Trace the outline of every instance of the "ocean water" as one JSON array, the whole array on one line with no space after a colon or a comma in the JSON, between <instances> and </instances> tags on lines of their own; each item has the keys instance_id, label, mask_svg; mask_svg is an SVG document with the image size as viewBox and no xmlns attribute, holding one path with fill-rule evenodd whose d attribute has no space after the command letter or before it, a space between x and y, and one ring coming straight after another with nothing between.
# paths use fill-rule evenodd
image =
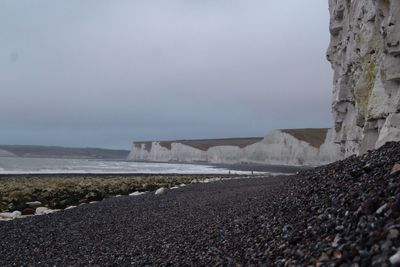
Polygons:
<instances>
[{"instance_id":1,"label":"ocean water","mask_svg":"<svg viewBox=\"0 0 400 267\"><path fill-rule=\"evenodd\" d=\"M226 168L221 168L205 165L187 164L165 163L152 163L138 162L116 161L110 161L86 159L61 159L39 158L0 157L0 174L21 174L60 173L161 173L170 174L174 173L179 174L228 174L229 170ZM249 174L249 171L231 171L232 174Z\"/></svg>"}]
</instances>

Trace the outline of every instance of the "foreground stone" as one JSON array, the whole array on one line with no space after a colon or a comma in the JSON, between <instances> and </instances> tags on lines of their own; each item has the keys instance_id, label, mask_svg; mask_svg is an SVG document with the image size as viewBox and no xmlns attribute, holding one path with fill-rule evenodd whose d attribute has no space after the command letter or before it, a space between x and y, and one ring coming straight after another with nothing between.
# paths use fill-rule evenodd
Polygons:
<instances>
[{"instance_id":1,"label":"foreground stone","mask_svg":"<svg viewBox=\"0 0 400 267\"><path fill-rule=\"evenodd\" d=\"M168 190L167 188L162 187L160 188L155 191L155 195L158 195L166 193Z\"/></svg>"},{"instance_id":2,"label":"foreground stone","mask_svg":"<svg viewBox=\"0 0 400 267\"><path fill-rule=\"evenodd\" d=\"M17 211L13 211L15 212L6 212L0 213L0 218L5 219L13 219L21 217L21 212Z\"/></svg>"},{"instance_id":3,"label":"foreground stone","mask_svg":"<svg viewBox=\"0 0 400 267\"><path fill-rule=\"evenodd\" d=\"M32 208L36 208L42 206L42 203L39 201L35 201L31 202L26 202L27 205Z\"/></svg>"},{"instance_id":4,"label":"foreground stone","mask_svg":"<svg viewBox=\"0 0 400 267\"><path fill-rule=\"evenodd\" d=\"M145 194L144 192L135 191L135 192L129 194L129 196L137 196Z\"/></svg>"}]
</instances>

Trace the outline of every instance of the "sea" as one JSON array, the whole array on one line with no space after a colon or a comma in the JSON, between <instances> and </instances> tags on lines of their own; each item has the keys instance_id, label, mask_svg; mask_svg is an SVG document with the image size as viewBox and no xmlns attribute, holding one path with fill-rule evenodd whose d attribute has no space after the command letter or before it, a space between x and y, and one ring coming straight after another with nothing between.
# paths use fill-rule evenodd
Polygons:
<instances>
[{"instance_id":1,"label":"sea","mask_svg":"<svg viewBox=\"0 0 400 267\"><path fill-rule=\"evenodd\" d=\"M239 174L249 174L249 171L231 170L227 168L208 165L189 164L169 163L154 163L142 162L116 161L89 159L78 159L32 158L8 157L0 157L0 174L41 174L52 173L56 174L63 173L87 173L100 174L104 173L121 174L127 173L160 174ZM267 172L254 172L254 174L262 174Z\"/></svg>"}]
</instances>

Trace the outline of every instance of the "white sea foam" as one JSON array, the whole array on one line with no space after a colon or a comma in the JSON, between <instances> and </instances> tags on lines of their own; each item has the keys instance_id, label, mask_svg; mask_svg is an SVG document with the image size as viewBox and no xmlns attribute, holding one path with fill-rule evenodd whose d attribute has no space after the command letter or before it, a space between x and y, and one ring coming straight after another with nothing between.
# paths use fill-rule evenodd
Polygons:
<instances>
[{"instance_id":1,"label":"white sea foam","mask_svg":"<svg viewBox=\"0 0 400 267\"><path fill-rule=\"evenodd\" d=\"M146 173L181 174L228 174L230 170L204 165L168 163L152 163L142 162L112 161L68 159L56 159L34 158L0 158L0 174L25 174L29 173L33 174L60 173L94 173L98 174L105 173L114 173L118 174L135 173ZM249 174L249 171L232 171L231 169L230 174ZM259 172L254 172L254 174L263 174Z\"/></svg>"}]
</instances>

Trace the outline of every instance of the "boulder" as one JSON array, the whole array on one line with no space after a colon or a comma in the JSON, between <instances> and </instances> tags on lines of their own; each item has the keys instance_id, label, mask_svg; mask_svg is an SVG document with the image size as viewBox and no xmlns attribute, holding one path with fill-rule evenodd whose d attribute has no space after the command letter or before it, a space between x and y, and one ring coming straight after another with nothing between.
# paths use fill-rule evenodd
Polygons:
<instances>
[{"instance_id":1,"label":"boulder","mask_svg":"<svg viewBox=\"0 0 400 267\"><path fill-rule=\"evenodd\" d=\"M158 195L166 193L168 190L167 188L163 187L160 188L155 191L155 195Z\"/></svg>"},{"instance_id":2,"label":"boulder","mask_svg":"<svg viewBox=\"0 0 400 267\"><path fill-rule=\"evenodd\" d=\"M34 215L35 213L35 209L33 208L26 208L22 210L22 215Z\"/></svg>"},{"instance_id":3,"label":"boulder","mask_svg":"<svg viewBox=\"0 0 400 267\"><path fill-rule=\"evenodd\" d=\"M43 215L47 213L45 212L49 210L49 208L45 207L39 207L37 208L36 209L35 214L38 215Z\"/></svg>"},{"instance_id":4,"label":"boulder","mask_svg":"<svg viewBox=\"0 0 400 267\"><path fill-rule=\"evenodd\" d=\"M13 219L18 218L22 215L20 211L14 211L12 212L6 212L0 213L0 218L5 219Z\"/></svg>"},{"instance_id":5,"label":"boulder","mask_svg":"<svg viewBox=\"0 0 400 267\"><path fill-rule=\"evenodd\" d=\"M129 194L129 196L138 196L144 194L144 192L135 191L135 192Z\"/></svg>"},{"instance_id":6,"label":"boulder","mask_svg":"<svg viewBox=\"0 0 400 267\"><path fill-rule=\"evenodd\" d=\"M32 208L36 208L42 206L42 203L39 201L35 201L31 202L26 202L26 205Z\"/></svg>"}]
</instances>

